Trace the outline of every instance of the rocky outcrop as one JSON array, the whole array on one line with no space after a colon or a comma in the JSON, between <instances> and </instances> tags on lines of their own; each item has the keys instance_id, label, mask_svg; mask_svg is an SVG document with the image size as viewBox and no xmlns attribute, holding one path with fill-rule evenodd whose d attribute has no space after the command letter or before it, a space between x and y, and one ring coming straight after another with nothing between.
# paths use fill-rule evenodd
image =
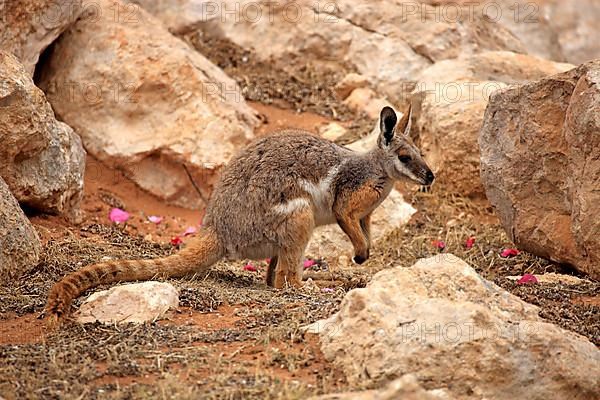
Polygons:
<instances>
[{"instance_id":1,"label":"rocky outcrop","mask_svg":"<svg viewBox=\"0 0 600 400\"><path fill-rule=\"evenodd\" d=\"M600 43L597 39L600 35L600 24L598 24L600 17L600 2L593 0L537 0L539 7L539 13L547 17L548 22L556 33L566 59L570 62L575 64L579 64L600 58Z\"/></svg>"},{"instance_id":2,"label":"rocky outcrop","mask_svg":"<svg viewBox=\"0 0 600 400\"><path fill-rule=\"evenodd\" d=\"M76 313L76 320L81 323L101 322L106 323L139 323L150 322L161 318L168 310L177 308L179 303L179 293L171 284L159 282L149 281L147 282L117 286L107 290L94 293L87 298Z\"/></svg>"},{"instance_id":3,"label":"rocky outcrop","mask_svg":"<svg viewBox=\"0 0 600 400\"><path fill-rule=\"evenodd\" d=\"M99 160L122 170L142 188L171 203L191 208L203 205L184 168L184 163L206 198L223 164L253 136L253 128L258 121L253 110L246 104L236 83L201 55L173 36L154 18L138 7L131 16L123 3L103 0L95 3L99 11L84 14L55 44L40 78L40 83L60 118L75 128L82 138L86 149ZM119 18L114 18L115 7L122 11Z\"/></svg>"},{"instance_id":4,"label":"rocky outcrop","mask_svg":"<svg viewBox=\"0 0 600 400\"><path fill-rule=\"evenodd\" d=\"M19 206L17 201L10 192L8 187L0 176L0 284L9 284L13 278L15 278L37 265L41 250L41 244L37 233Z\"/></svg>"},{"instance_id":5,"label":"rocky outcrop","mask_svg":"<svg viewBox=\"0 0 600 400\"><path fill-rule=\"evenodd\" d=\"M81 1L65 0L12 0L0 4L0 20L2 28L0 32L0 49L13 53L23 64L30 77L32 77L40 55L52 42L78 18L83 9Z\"/></svg>"},{"instance_id":6,"label":"rocky outcrop","mask_svg":"<svg viewBox=\"0 0 600 400\"><path fill-rule=\"evenodd\" d=\"M462 0L418 0L422 3L438 6L437 16L450 20L459 19L463 20L470 19L472 14L478 14L484 16L490 21L507 29L522 42L528 54L555 61L565 61L565 56L556 31L549 20L544 8L540 8L539 2L544 0L504 0L482 0L478 1ZM566 3L571 0L562 0Z\"/></svg>"},{"instance_id":7,"label":"rocky outcrop","mask_svg":"<svg viewBox=\"0 0 600 400\"><path fill-rule=\"evenodd\" d=\"M14 195L22 204L45 212L65 214L75 221L79 219L79 204L82 196L85 155L80 139L69 126L56 120L54 113L43 92L35 86L22 64L13 55L0 50L0 175L6 182Z\"/></svg>"},{"instance_id":8,"label":"rocky outcrop","mask_svg":"<svg viewBox=\"0 0 600 400\"><path fill-rule=\"evenodd\" d=\"M426 389L442 391L458 399L486 398L501 399L525 398L532 399L563 398L582 399L597 398L600 394L600 350L585 338L546 322L538 316L538 308L523 301L481 277L466 263L449 253L418 261L411 268L395 267L376 274L366 288L353 290L346 295L337 314L327 320L318 322L310 329L320 331L321 348L326 358L343 370L350 384L373 385L410 374L414 374Z\"/></svg>"},{"instance_id":9,"label":"rocky outcrop","mask_svg":"<svg viewBox=\"0 0 600 400\"><path fill-rule=\"evenodd\" d=\"M597 155L600 144L600 60L567 72L530 84L499 91L493 94L486 112L480 138L481 160L481 176L489 199L494 206L508 235L519 247L532 253L558 262L571 264L581 271L600 279L600 220L596 217L600 212L600 162Z\"/></svg>"},{"instance_id":10,"label":"rocky outcrop","mask_svg":"<svg viewBox=\"0 0 600 400\"><path fill-rule=\"evenodd\" d=\"M479 177L479 148L477 141L488 99L493 92L504 87L508 84L517 84L555 74L573 68L571 64L556 63L531 56L501 51L499 52L485 52L452 60L440 61L422 72L420 80L417 84L413 97L415 116L414 132L428 163L436 173L436 185L441 185L448 190L470 196L484 196L484 190Z\"/></svg>"},{"instance_id":11,"label":"rocky outcrop","mask_svg":"<svg viewBox=\"0 0 600 400\"><path fill-rule=\"evenodd\" d=\"M308 62L323 68L356 72L367 78L370 87L396 104L405 102L420 71L434 62L486 50L507 50L525 53L525 47L515 36L498 24L494 23L480 13L476 13L470 18L458 21L439 18L436 7L405 1L393 2L382 0L370 1L340 0L325 3L306 0L278 4L267 0L227 1L203 4L193 1L176 0L157 3L149 0L135 0L139 4L152 12L173 30L183 34L199 31L204 35L228 40L245 49L253 52L258 58L276 63L284 68L290 67L299 56L301 64ZM175 9L187 17L177 18Z\"/></svg>"}]
</instances>

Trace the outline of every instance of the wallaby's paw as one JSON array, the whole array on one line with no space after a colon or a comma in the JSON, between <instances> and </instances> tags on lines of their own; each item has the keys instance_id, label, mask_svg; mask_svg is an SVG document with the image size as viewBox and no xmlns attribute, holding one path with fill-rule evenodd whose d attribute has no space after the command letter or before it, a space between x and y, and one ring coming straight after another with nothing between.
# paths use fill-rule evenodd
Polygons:
<instances>
[{"instance_id":1,"label":"wallaby's paw","mask_svg":"<svg viewBox=\"0 0 600 400\"><path fill-rule=\"evenodd\" d=\"M367 261L369 257L369 251L367 251L366 254L359 254L355 255L352 259L353 263L360 265Z\"/></svg>"}]
</instances>

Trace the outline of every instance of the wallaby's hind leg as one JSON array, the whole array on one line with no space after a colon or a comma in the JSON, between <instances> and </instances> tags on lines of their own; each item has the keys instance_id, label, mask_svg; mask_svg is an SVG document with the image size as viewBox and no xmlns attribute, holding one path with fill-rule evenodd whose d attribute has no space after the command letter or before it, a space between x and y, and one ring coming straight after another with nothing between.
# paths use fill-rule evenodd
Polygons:
<instances>
[{"instance_id":1,"label":"wallaby's hind leg","mask_svg":"<svg viewBox=\"0 0 600 400\"><path fill-rule=\"evenodd\" d=\"M280 252L278 258L279 260L275 274L274 282L274 287L280 289L286 285L290 285L296 287L302 287L302 265L301 263L305 245L301 248L285 249Z\"/></svg>"},{"instance_id":2,"label":"wallaby's hind leg","mask_svg":"<svg viewBox=\"0 0 600 400\"><path fill-rule=\"evenodd\" d=\"M266 281L267 285L272 287L274 284L276 269L278 261L278 257L276 256L272 256L269 263L267 270Z\"/></svg>"},{"instance_id":3,"label":"wallaby's hind leg","mask_svg":"<svg viewBox=\"0 0 600 400\"><path fill-rule=\"evenodd\" d=\"M280 248L276 258L277 264L272 269L274 271L273 287L280 288L287 284L297 287L302 286L302 271L303 273L302 259L304 252L309 241L314 227L314 220L311 208L307 206L293 211L278 229L278 235L280 242L286 244ZM270 267L269 271L273 275Z\"/></svg>"}]
</instances>

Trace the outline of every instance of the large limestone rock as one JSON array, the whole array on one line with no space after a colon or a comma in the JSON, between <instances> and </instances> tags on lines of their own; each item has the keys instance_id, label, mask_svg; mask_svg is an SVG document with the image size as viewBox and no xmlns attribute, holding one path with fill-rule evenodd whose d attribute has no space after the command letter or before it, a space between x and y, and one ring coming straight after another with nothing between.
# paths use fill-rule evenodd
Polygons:
<instances>
[{"instance_id":1,"label":"large limestone rock","mask_svg":"<svg viewBox=\"0 0 600 400\"><path fill-rule=\"evenodd\" d=\"M590 399L600 397L600 350L584 337L546 322L538 316L538 308L523 301L481 277L466 263L449 253L419 261L410 268L398 267L385 270L375 275L366 288L353 290L346 295L337 314L311 328L320 331L321 347L325 357L343 370L351 385L373 385L413 373L427 390L438 390L460 399L547 399L551 398Z\"/></svg>"},{"instance_id":2,"label":"large limestone rock","mask_svg":"<svg viewBox=\"0 0 600 400\"><path fill-rule=\"evenodd\" d=\"M177 308L179 303L179 293L171 284L160 282L149 281L147 282L117 286L107 290L94 293L87 298L76 314L77 321L81 323L101 322L106 323L140 323L153 321L162 317L168 310Z\"/></svg>"},{"instance_id":3,"label":"large limestone rock","mask_svg":"<svg viewBox=\"0 0 600 400\"><path fill-rule=\"evenodd\" d=\"M489 21L497 24L507 29L522 42L528 54L555 61L566 61L558 34L547 15L538 3L544 0L504 0L481 0L477 1L465 0L419 0L423 3L438 6L438 17L449 20L469 20L474 13L487 17ZM571 0L560 0L564 3Z\"/></svg>"},{"instance_id":4,"label":"large limestone rock","mask_svg":"<svg viewBox=\"0 0 600 400\"><path fill-rule=\"evenodd\" d=\"M17 201L10 192L8 187L0 176L0 284L10 283L10 280L17 277L37 265L41 249L41 244L37 233L19 206Z\"/></svg>"},{"instance_id":5,"label":"large limestone rock","mask_svg":"<svg viewBox=\"0 0 600 400\"><path fill-rule=\"evenodd\" d=\"M595 61L568 72L526 85L503 90L493 94L486 112L480 138L481 160L481 174L488 198L495 207L507 234L519 247L537 255L574 266L581 271L600 279L600 194L598 190L600 183L600 61Z\"/></svg>"},{"instance_id":6,"label":"large limestone rock","mask_svg":"<svg viewBox=\"0 0 600 400\"><path fill-rule=\"evenodd\" d=\"M85 155L79 136L67 125L56 120L54 113L43 92L35 86L31 78L23 66L13 55L0 50L0 173L19 202L33 208L52 213L64 213L75 221L79 220L79 204L82 196Z\"/></svg>"},{"instance_id":7,"label":"large limestone rock","mask_svg":"<svg viewBox=\"0 0 600 400\"><path fill-rule=\"evenodd\" d=\"M600 17L600 3L596 0L536 0L539 4L539 12L547 18L548 22L558 36L559 42L562 48L567 61L575 64L579 64L600 58L600 41L596 39L600 36L600 24L598 24Z\"/></svg>"},{"instance_id":8,"label":"large limestone rock","mask_svg":"<svg viewBox=\"0 0 600 400\"><path fill-rule=\"evenodd\" d=\"M258 122L254 112L245 102L237 85L217 67L182 41L172 36L157 20L140 8L130 15L125 4L107 0L95 2L98 11L84 14L57 42L41 77L41 85L60 118L74 127L81 136L87 150L101 161L121 169L141 187L163 199L178 205L193 208L203 205L183 166L185 164L206 198L217 178L220 168L238 149L253 137L253 128ZM122 18L114 18L115 6L121 11Z\"/></svg>"},{"instance_id":9,"label":"large limestone rock","mask_svg":"<svg viewBox=\"0 0 600 400\"><path fill-rule=\"evenodd\" d=\"M571 64L556 63L532 56L503 51L494 51L437 62L423 72L414 92L413 101L415 113L414 131L421 149L426 154L426 159L436 173L437 183L449 190L473 197L484 197L484 190L479 177L479 147L477 141L489 97L493 92L504 87L508 84L516 84L538 79L574 68Z\"/></svg>"},{"instance_id":10,"label":"large limestone rock","mask_svg":"<svg viewBox=\"0 0 600 400\"><path fill-rule=\"evenodd\" d=\"M228 40L252 52L259 58L277 63L285 68L298 62L303 63L309 62L326 70L331 69L357 72L367 78L371 87L394 103L402 103L414 86L415 78L424 68L436 61L487 50L510 50L525 53L524 45L507 30L478 13L466 21L450 21L439 17L436 7L419 4L413 1L361 0L339 0L332 2L315 2L311 0L278 3L267 0L226 1L210 3L178 0L158 2L147 0L134 1L154 13L175 31L184 32L199 30L204 35ZM174 17L178 13L186 17Z\"/></svg>"},{"instance_id":11,"label":"large limestone rock","mask_svg":"<svg viewBox=\"0 0 600 400\"><path fill-rule=\"evenodd\" d=\"M54 40L78 18L83 8L81 1L65 0L11 0L0 3L0 48L16 55L24 65L30 77L32 76L40 55Z\"/></svg>"}]
</instances>

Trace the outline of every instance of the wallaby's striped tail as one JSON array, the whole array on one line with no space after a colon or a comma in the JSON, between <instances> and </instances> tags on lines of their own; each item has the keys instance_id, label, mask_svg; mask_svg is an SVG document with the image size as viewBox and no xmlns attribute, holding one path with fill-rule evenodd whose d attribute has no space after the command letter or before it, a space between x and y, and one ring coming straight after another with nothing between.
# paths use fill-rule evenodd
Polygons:
<instances>
[{"instance_id":1,"label":"wallaby's striped tail","mask_svg":"<svg viewBox=\"0 0 600 400\"><path fill-rule=\"evenodd\" d=\"M181 277L205 270L223 257L224 251L221 241L213 231L208 229L202 229L198 237L191 241L186 247L176 254L164 258L141 260L125 260L104 262L86 266L66 276L52 287L49 294L46 309L47 314L58 318L69 313L72 300L88 289L104 284L119 282L142 280L149 280L156 276L165 277Z\"/></svg>"}]
</instances>

